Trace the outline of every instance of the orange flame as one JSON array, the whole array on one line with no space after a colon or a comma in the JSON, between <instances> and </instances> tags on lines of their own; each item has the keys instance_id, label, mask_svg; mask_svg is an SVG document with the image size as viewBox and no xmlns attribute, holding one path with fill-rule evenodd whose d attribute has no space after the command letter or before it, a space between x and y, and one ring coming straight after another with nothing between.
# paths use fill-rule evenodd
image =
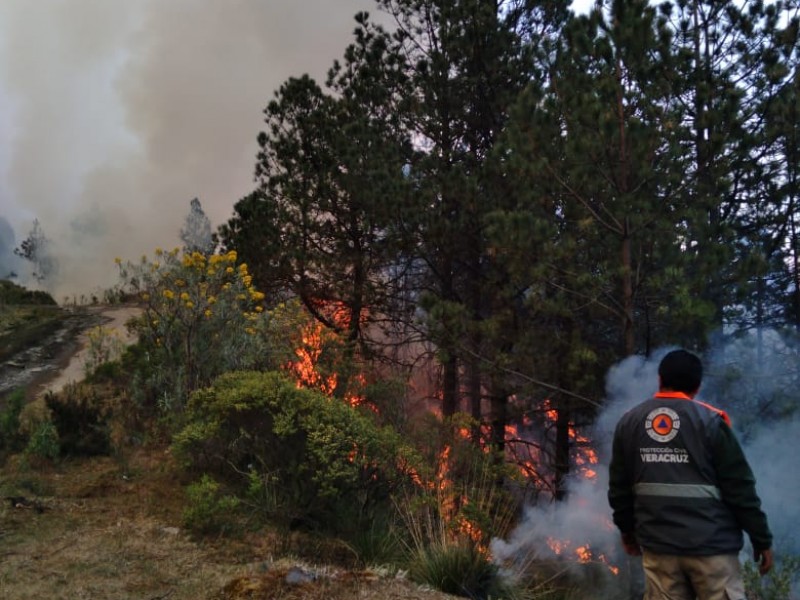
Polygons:
<instances>
[{"instance_id":1,"label":"orange flame","mask_svg":"<svg viewBox=\"0 0 800 600\"><path fill-rule=\"evenodd\" d=\"M569 560L574 560L581 564L586 564L594 562L603 564L613 575L619 575L620 568L610 563L602 552L596 555L588 544L578 546L573 549L571 540L561 540L551 537L547 537L546 543L556 556Z\"/></svg>"},{"instance_id":2,"label":"orange flame","mask_svg":"<svg viewBox=\"0 0 800 600\"><path fill-rule=\"evenodd\" d=\"M339 334L327 328L320 321L310 320L301 328L299 344L294 353L297 358L286 363L284 367L294 378L298 387L316 389L328 396L332 396L340 384L339 376L336 372L324 375L320 370L321 357L326 347L342 345ZM364 404L366 400L363 391L368 383L365 373L359 373L347 382L350 388L344 395L344 400L354 407ZM335 323L339 329L346 329L350 318L350 313L342 303L328 303L325 308L317 308ZM377 411L376 407L370 405L371 409Z\"/></svg>"}]
</instances>

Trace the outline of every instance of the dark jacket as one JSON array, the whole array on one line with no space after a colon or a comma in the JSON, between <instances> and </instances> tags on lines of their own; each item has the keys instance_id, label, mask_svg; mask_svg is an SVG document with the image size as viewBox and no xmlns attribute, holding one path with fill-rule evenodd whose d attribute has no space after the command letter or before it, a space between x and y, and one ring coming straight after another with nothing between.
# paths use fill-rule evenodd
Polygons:
<instances>
[{"instance_id":1,"label":"dark jacket","mask_svg":"<svg viewBox=\"0 0 800 600\"><path fill-rule=\"evenodd\" d=\"M755 549L768 549L771 545L772 537L755 488L755 478L724 412L679 393L668 392L659 394L635 407L623 416L616 428L610 469L609 496L614 522L623 534L634 533L639 544L644 548L655 553L686 555L708 555L738 553L743 545L742 531L746 531Z\"/></svg>"}]
</instances>

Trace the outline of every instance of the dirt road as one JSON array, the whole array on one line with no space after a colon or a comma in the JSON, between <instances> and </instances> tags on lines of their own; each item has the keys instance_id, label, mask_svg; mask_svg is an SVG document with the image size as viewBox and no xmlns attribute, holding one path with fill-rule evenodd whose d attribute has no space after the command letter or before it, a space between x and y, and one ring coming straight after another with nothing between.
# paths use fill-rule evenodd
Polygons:
<instances>
[{"instance_id":1,"label":"dirt road","mask_svg":"<svg viewBox=\"0 0 800 600\"><path fill-rule=\"evenodd\" d=\"M141 309L129 306L102 309L97 315L101 322L81 331L77 339L78 349L70 356L47 382L43 383L39 393L47 391L58 391L69 383L77 382L84 378L87 359L89 353L88 342L88 333L92 328L100 326L118 336L119 340L126 345L132 343L136 340L127 330L125 324L132 318L140 313Z\"/></svg>"},{"instance_id":2,"label":"dirt road","mask_svg":"<svg viewBox=\"0 0 800 600\"><path fill-rule=\"evenodd\" d=\"M87 349L87 332L93 328L101 326L117 331L124 342L129 344L132 340L123 325L140 310L136 307L127 306L113 306L81 307L69 313L59 329L38 344L19 353L0 364L0 396L19 388L24 388L27 399L33 399L48 390L57 391L69 382L83 380Z\"/></svg>"}]
</instances>

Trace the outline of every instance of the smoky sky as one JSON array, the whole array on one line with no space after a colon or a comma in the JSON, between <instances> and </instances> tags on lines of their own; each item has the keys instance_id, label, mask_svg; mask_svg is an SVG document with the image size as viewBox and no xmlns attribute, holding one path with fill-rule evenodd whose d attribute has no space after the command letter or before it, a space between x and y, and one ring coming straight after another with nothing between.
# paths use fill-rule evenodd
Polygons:
<instances>
[{"instance_id":1,"label":"smoky sky","mask_svg":"<svg viewBox=\"0 0 800 600\"><path fill-rule=\"evenodd\" d=\"M257 135L263 126L263 109L286 78L307 73L323 84L327 70L352 40L356 12L367 9L375 20L389 21L374 0L1 0L0 5L0 216L12 227L17 245L29 233L36 218L59 261L59 277L50 287L59 302L67 295L94 293L116 282L114 257L133 260L158 248L179 246L179 232L194 197L198 197L214 229L231 217L234 203L252 190ZM594 0L575 0L574 9L583 12Z\"/></svg>"},{"instance_id":2,"label":"smoky sky","mask_svg":"<svg viewBox=\"0 0 800 600\"><path fill-rule=\"evenodd\" d=\"M114 257L135 260L159 247L179 246L179 231L195 196L215 228L231 216L234 203L252 190L257 134L263 127L263 110L283 80L308 73L322 84L327 70L352 39L355 12L367 9L376 19L382 16L373 0L3 0L0 7L0 217L13 228L17 245L38 219L60 262L57 296L95 291L116 282Z\"/></svg>"}]
</instances>

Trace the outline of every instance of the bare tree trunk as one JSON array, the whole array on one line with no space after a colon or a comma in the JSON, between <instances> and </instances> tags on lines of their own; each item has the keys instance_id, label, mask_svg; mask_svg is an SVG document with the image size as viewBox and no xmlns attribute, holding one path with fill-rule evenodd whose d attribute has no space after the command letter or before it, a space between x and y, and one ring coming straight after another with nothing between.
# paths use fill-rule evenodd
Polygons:
<instances>
[{"instance_id":1,"label":"bare tree trunk","mask_svg":"<svg viewBox=\"0 0 800 600\"><path fill-rule=\"evenodd\" d=\"M557 408L556 427L555 454L555 462L554 466L555 474L554 479L555 499L558 501L564 500L567 495L566 484L566 479L570 471L570 441L569 432L570 416L569 401L563 400Z\"/></svg>"}]
</instances>

